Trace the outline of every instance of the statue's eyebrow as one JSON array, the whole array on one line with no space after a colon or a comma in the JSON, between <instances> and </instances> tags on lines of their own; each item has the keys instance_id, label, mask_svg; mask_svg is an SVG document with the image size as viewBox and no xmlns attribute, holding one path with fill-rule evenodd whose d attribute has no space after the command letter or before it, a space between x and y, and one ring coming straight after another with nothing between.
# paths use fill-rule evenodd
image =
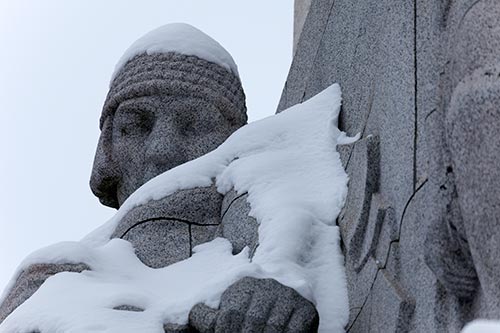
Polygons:
<instances>
[{"instance_id":1,"label":"statue's eyebrow","mask_svg":"<svg viewBox=\"0 0 500 333\"><path fill-rule=\"evenodd\" d=\"M153 101L149 98L143 98L146 97L151 97L149 96L145 96L143 97L135 97L124 100L118 105L114 111L114 113L123 108L126 108L130 106L136 106L136 109L142 108L145 111L153 111L157 109L158 107L158 101ZM125 111L130 111L126 109Z\"/></svg>"}]
</instances>

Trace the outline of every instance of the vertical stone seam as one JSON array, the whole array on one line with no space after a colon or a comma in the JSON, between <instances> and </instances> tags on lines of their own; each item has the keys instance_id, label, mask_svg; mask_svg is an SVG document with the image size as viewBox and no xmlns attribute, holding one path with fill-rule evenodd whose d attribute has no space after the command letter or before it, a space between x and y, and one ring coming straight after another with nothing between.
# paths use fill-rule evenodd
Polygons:
<instances>
[{"instance_id":1,"label":"vertical stone seam","mask_svg":"<svg viewBox=\"0 0 500 333\"><path fill-rule=\"evenodd\" d=\"M414 0L414 136L413 159L413 188L414 192L416 191L417 181L417 155L418 133L418 76L418 72L417 47L417 0Z\"/></svg>"},{"instance_id":2,"label":"vertical stone seam","mask_svg":"<svg viewBox=\"0 0 500 333\"><path fill-rule=\"evenodd\" d=\"M321 36L317 44L317 45L311 65L308 72L309 74L305 80L304 89L303 87L302 95L300 99L300 103L304 102L305 95L310 82L310 74L318 56L320 48L324 38L326 30L330 21L334 5L335 5L335 0L334 0L329 10L328 16L322 31ZM302 33L299 39L299 44L302 37ZM310 12L310 9L307 15L308 17L311 11ZM304 26L307 21L307 16L304 24Z\"/></svg>"},{"instance_id":3,"label":"vertical stone seam","mask_svg":"<svg viewBox=\"0 0 500 333\"><path fill-rule=\"evenodd\" d=\"M361 314L369 298L375 284L375 282L380 271L380 268L378 268L376 272L373 280L371 283L371 285L366 297L363 302L360 308L361 309L353 320L351 324L346 330L346 332L349 332L352 328ZM370 316L371 318L371 314L370 312Z\"/></svg>"},{"instance_id":4,"label":"vertical stone seam","mask_svg":"<svg viewBox=\"0 0 500 333\"><path fill-rule=\"evenodd\" d=\"M382 266L378 266L373 280L370 287L369 291L360 308L361 309L353 320L352 322L346 330L348 333L354 325L364 308L369 298L374 286L379 273L381 270L385 270L388 262L390 253L392 248L395 243L399 243L401 235L403 221L408 207L416 195L423 187L427 182L427 178L423 183L419 185L419 186L410 197L407 202L404 208L400 221L399 225L400 225L398 234L397 239L391 241L386 255L385 264ZM371 319L371 312L370 317Z\"/></svg>"},{"instance_id":5,"label":"vertical stone seam","mask_svg":"<svg viewBox=\"0 0 500 333\"><path fill-rule=\"evenodd\" d=\"M393 244L395 243L399 243L400 240L403 227L404 219L408 208L419 191L427 184L428 180L429 179L425 179L418 187L410 197L406 203L401 216L399 224L399 227L397 239L393 240L390 242L386 257L384 266L379 267L382 269L385 269L388 261L389 259L391 249Z\"/></svg>"}]
</instances>

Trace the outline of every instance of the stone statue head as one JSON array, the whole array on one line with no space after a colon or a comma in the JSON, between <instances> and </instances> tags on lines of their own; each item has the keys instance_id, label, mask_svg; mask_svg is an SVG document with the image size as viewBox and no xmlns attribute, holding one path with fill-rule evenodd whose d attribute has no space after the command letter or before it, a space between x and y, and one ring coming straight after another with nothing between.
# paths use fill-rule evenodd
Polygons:
<instances>
[{"instance_id":1,"label":"stone statue head","mask_svg":"<svg viewBox=\"0 0 500 333\"><path fill-rule=\"evenodd\" d=\"M96 152L90 183L90 187L102 204L117 208L139 187L152 178L174 167L205 154L219 146L233 132L247 122L245 98L240 80L236 73L205 57L200 57L200 52L180 52L167 43L180 36L160 36L155 39L162 38L163 49L157 47L155 52L134 47L140 40L132 45L132 56L117 67L103 109L100 121L101 133ZM184 24L180 29L173 29L183 35L187 29L197 38L212 39L193 27ZM194 46L194 51L207 43Z\"/></svg>"}]
</instances>

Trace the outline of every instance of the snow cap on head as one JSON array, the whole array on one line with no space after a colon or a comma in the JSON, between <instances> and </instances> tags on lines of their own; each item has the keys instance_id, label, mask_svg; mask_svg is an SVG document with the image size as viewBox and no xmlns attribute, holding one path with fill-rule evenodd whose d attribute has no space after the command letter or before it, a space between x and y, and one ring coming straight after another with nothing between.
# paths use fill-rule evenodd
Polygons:
<instances>
[{"instance_id":1,"label":"snow cap on head","mask_svg":"<svg viewBox=\"0 0 500 333\"><path fill-rule=\"evenodd\" d=\"M116 65L110 83L112 83L117 74L127 62L136 56L145 53L149 55L153 54L173 52L179 53L185 55L194 56L217 64L239 77L237 66L229 53L215 40L198 29L186 23L172 23L160 27L147 33L132 44L125 52Z\"/></svg>"}]
</instances>

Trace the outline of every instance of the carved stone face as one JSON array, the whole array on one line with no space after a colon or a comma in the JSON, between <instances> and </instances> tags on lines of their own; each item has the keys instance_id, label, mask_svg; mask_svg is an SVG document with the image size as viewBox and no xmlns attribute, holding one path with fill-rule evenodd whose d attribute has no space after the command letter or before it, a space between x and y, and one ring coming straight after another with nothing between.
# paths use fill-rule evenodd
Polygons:
<instances>
[{"instance_id":1,"label":"carved stone face","mask_svg":"<svg viewBox=\"0 0 500 333\"><path fill-rule=\"evenodd\" d=\"M123 101L114 114L112 135L114 159L121 173L121 178L117 185L117 198L120 206L128 196L144 183L165 171L198 157L214 149L222 143L235 129L222 115L214 105L208 104L199 98L186 96L149 96Z\"/></svg>"},{"instance_id":2,"label":"carved stone face","mask_svg":"<svg viewBox=\"0 0 500 333\"><path fill-rule=\"evenodd\" d=\"M176 54L140 55L130 61L114 80L104 106L101 122L101 134L96 153L90 184L92 190L104 205L118 208L138 188L152 178L170 169L209 152L217 147L235 130L246 123L246 112L244 96L239 78L220 66L195 57Z\"/></svg>"}]
</instances>

